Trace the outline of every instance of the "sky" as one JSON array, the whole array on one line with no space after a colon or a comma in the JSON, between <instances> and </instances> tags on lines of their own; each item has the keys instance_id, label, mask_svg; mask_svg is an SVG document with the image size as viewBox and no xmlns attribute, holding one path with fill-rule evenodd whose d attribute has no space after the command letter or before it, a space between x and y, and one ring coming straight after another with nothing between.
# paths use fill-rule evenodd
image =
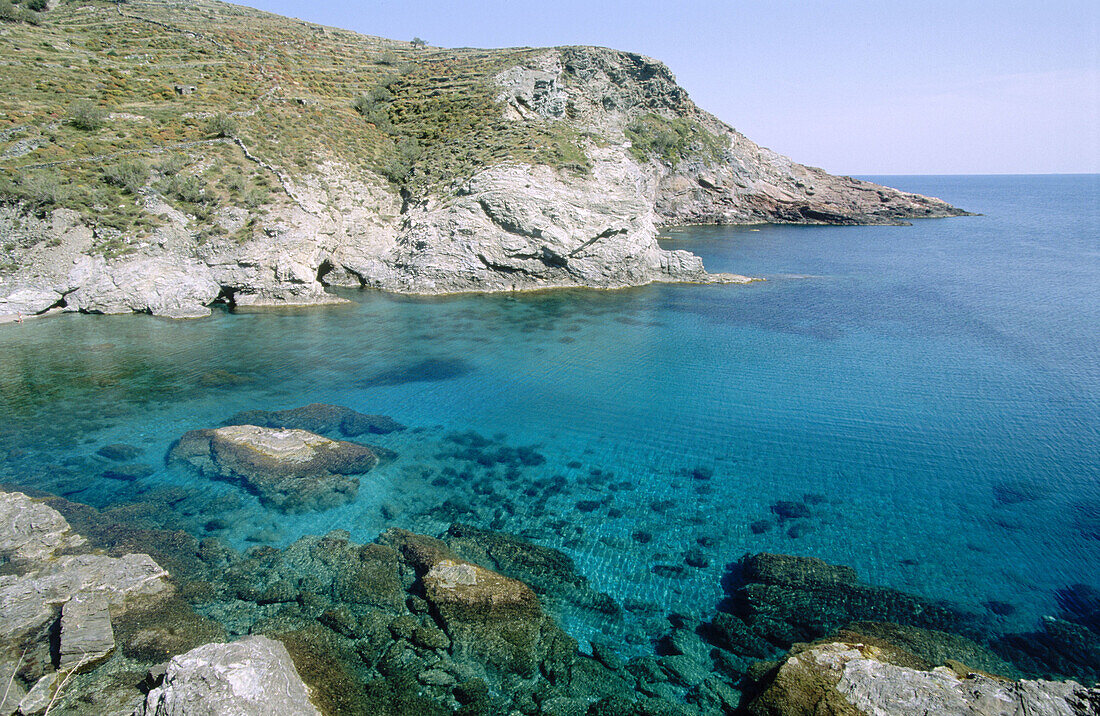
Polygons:
<instances>
[{"instance_id":1,"label":"sky","mask_svg":"<svg viewBox=\"0 0 1100 716\"><path fill-rule=\"evenodd\" d=\"M893 0L702 0L698 2L591 0L445 2L441 0L379 0L354 4L339 0L243 0L242 4L319 23L400 40L419 37L438 47L485 47L599 45L642 53L665 62L697 103L756 142L801 162L844 174L1100 173L1100 2L1068 0L999 1L971 0L904 2Z\"/></svg>"}]
</instances>

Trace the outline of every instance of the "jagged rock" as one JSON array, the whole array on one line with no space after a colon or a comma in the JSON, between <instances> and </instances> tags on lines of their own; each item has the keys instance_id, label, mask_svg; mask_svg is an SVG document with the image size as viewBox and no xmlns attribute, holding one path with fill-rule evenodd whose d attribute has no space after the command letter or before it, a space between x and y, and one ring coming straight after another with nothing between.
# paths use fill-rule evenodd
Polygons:
<instances>
[{"instance_id":1,"label":"jagged rock","mask_svg":"<svg viewBox=\"0 0 1100 716\"><path fill-rule=\"evenodd\" d=\"M934 714L946 716L1010 716L1021 713L1043 716L1071 716L1095 713L1100 709L1100 688L1088 689L1074 682L1026 681L1007 681L973 673L957 673L945 667L921 670L899 665L880 649L860 643L832 642L807 647L791 654L761 691L747 706L748 713L758 716L894 716Z\"/></svg>"},{"instance_id":2,"label":"jagged rock","mask_svg":"<svg viewBox=\"0 0 1100 716\"><path fill-rule=\"evenodd\" d=\"M59 665L62 670L71 667L90 667L104 658L114 649L115 643L107 599L97 594L78 594L64 604L62 608L59 656Z\"/></svg>"},{"instance_id":3,"label":"jagged rock","mask_svg":"<svg viewBox=\"0 0 1100 716\"><path fill-rule=\"evenodd\" d=\"M68 523L57 511L38 501L16 492L0 492L0 556L21 565L41 563L59 549L78 547L85 542L84 538L72 532Z\"/></svg>"},{"instance_id":4,"label":"jagged rock","mask_svg":"<svg viewBox=\"0 0 1100 716\"><path fill-rule=\"evenodd\" d=\"M355 443L334 440L303 430L281 430L249 425L239 425L212 429L189 431L168 451L168 462L188 464L206 477L240 483L260 496L262 502L286 511L298 511L330 508L354 499L359 487L359 479L350 476L367 472L378 463L378 457L371 448Z\"/></svg>"},{"instance_id":5,"label":"jagged rock","mask_svg":"<svg viewBox=\"0 0 1100 716\"><path fill-rule=\"evenodd\" d=\"M847 641L861 641L872 643L876 640L900 648L921 658L933 666L942 665L952 661L962 662L971 668L993 675L1010 678L1021 678L1023 674L1016 667L977 643L965 637L940 631L880 622L855 622L837 633L838 638Z\"/></svg>"},{"instance_id":6,"label":"jagged rock","mask_svg":"<svg viewBox=\"0 0 1100 716\"><path fill-rule=\"evenodd\" d=\"M145 598L164 597L171 591L166 572L147 554L129 554L119 558L96 554L58 555L58 551L83 545L85 540L71 531L67 522L57 511L20 493L0 493L0 553L20 565L21 573L0 575L0 642L17 640L41 635L57 616L61 605L74 598L102 600L120 612Z\"/></svg>"},{"instance_id":7,"label":"jagged rock","mask_svg":"<svg viewBox=\"0 0 1100 716\"><path fill-rule=\"evenodd\" d=\"M18 577L10 576L0 577L0 639L15 638L41 630L54 619L59 606L77 595L100 596L111 605L120 609L129 602L138 603L141 597L165 596L172 590L167 580L168 574L149 555L131 554L118 558L93 554L60 556L46 563L38 570Z\"/></svg>"},{"instance_id":8,"label":"jagged rock","mask_svg":"<svg viewBox=\"0 0 1100 716\"><path fill-rule=\"evenodd\" d=\"M270 428L297 429L318 433L333 433L337 431L348 437L355 437L365 434L386 434L397 431L404 430L405 426L386 416L362 414L346 407L317 403L298 408L275 411L254 410L244 411L235 415L226 421L223 425L253 425Z\"/></svg>"},{"instance_id":9,"label":"jagged rock","mask_svg":"<svg viewBox=\"0 0 1100 716\"><path fill-rule=\"evenodd\" d=\"M0 691L0 713L7 714L14 713L27 694L22 684L15 676L19 664L16 660L10 663L0 661L0 684L4 685L5 691Z\"/></svg>"},{"instance_id":10,"label":"jagged rock","mask_svg":"<svg viewBox=\"0 0 1100 716\"><path fill-rule=\"evenodd\" d=\"M320 712L311 702L308 688L298 674L285 646L281 643L262 636L252 636L230 644L207 644L171 659L166 669L162 684L150 691L142 707L135 712L135 716L289 716L319 716Z\"/></svg>"}]
</instances>

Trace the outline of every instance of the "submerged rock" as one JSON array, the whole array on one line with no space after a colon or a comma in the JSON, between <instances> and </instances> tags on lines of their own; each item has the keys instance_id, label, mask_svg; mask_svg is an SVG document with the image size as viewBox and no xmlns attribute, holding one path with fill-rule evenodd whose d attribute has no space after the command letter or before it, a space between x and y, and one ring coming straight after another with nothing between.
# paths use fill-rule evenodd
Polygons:
<instances>
[{"instance_id":1,"label":"submerged rock","mask_svg":"<svg viewBox=\"0 0 1100 716\"><path fill-rule=\"evenodd\" d=\"M1023 713L1035 716L1070 716L1096 713L1100 705L1100 688L1088 689L1075 682L1013 681L993 678L970 671L960 664L957 671L944 667L925 670L898 663L903 657L877 647L858 642L832 642L798 648L765 681L763 687L747 707L747 712L756 716L846 716L875 715L1010 716Z\"/></svg>"},{"instance_id":2,"label":"submerged rock","mask_svg":"<svg viewBox=\"0 0 1100 716\"><path fill-rule=\"evenodd\" d=\"M191 465L206 477L240 483L258 494L262 502L285 511L299 511L330 508L354 499L359 487L359 479L350 476L368 472L380 459L371 448L356 443L334 440L303 430L285 430L246 425L191 431L184 434L168 453L167 462Z\"/></svg>"},{"instance_id":3,"label":"submerged rock","mask_svg":"<svg viewBox=\"0 0 1100 716\"><path fill-rule=\"evenodd\" d=\"M225 422L224 425L252 425L270 428L297 429L318 433L339 433L347 437L355 437L365 434L386 434L397 431L404 430L405 426L386 416L364 414L345 407L319 403L314 403L298 408L274 411L256 410L245 411L238 413Z\"/></svg>"},{"instance_id":4,"label":"submerged rock","mask_svg":"<svg viewBox=\"0 0 1100 716\"><path fill-rule=\"evenodd\" d=\"M286 648L282 643L262 636L252 636L230 644L207 644L170 659L161 684L150 691L142 707L135 712L135 716L275 716L320 716L320 712L311 702L308 688L298 674Z\"/></svg>"}]
</instances>

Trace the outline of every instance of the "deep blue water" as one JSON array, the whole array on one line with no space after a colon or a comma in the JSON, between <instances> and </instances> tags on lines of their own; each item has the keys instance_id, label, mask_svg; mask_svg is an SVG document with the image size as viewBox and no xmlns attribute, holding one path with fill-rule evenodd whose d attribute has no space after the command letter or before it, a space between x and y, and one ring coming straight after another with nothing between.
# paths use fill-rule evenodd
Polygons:
<instances>
[{"instance_id":1,"label":"deep blue water","mask_svg":"<svg viewBox=\"0 0 1100 716\"><path fill-rule=\"evenodd\" d=\"M1100 583L1100 176L876 177L877 182L940 197L981 216L919 222L909 227L700 227L669 230L664 244L701 254L708 268L767 278L747 286L653 286L613 292L575 291L424 299L348 291L355 305L300 311L217 315L207 320L177 323L140 316L66 316L0 328L0 481L50 491L101 507L158 499L165 526L182 526L201 536L212 514L232 524L218 534L239 548L342 528L365 542L391 524L429 531L447 526L436 508L447 499L469 508L466 520L525 534L569 552L596 586L616 597L648 600L667 610L713 612L724 566L747 552L767 551L811 555L853 566L865 580L955 602L980 612L988 599L1016 606L1005 628L1031 629L1040 615L1055 612L1054 590L1075 583ZM414 429L372 440L399 451L399 459L365 476L356 502L318 514L286 515L265 509L240 489L163 467L163 454L181 432L216 425L240 409L294 407L324 401L394 417ZM548 459L486 499L474 473L439 485L448 432L470 429L510 445L532 445ZM140 445L155 472L133 483L104 479L95 448L116 441ZM652 573L652 564L679 564L702 537L709 565L675 578ZM524 498L523 485L562 475L567 487L539 506ZM782 500L805 502L810 517L779 522L771 506ZM577 501L610 499L591 513L576 509ZM714 472L710 481L692 477L696 468Z\"/></svg>"}]
</instances>

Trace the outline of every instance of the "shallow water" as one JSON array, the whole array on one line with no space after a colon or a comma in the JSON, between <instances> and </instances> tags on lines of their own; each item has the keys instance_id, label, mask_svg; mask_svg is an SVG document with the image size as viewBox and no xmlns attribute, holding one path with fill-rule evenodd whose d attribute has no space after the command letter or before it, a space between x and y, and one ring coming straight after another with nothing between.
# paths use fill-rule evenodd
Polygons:
<instances>
[{"instance_id":1,"label":"shallow water","mask_svg":"<svg viewBox=\"0 0 1100 716\"><path fill-rule=\"evenodd\" d=\"M766 277L749 286L653 286L613 292L574 291L426 299L347 291L354 305L290 312L219 314L208 320L178 323L141 316L65 316L0 328L0 481L103 507L156 499L163 525L219 536L240 549L340 528L365 542L390 525L437 532L453 518L518 533L566 550L596 587L617 598L652 602L662 611L711 612L720 599L723 568L746 552L770 551L815 556L855 567L865 581L953 601L981 613L989 599L1012 604L1016 613L997 617L1007 629L1033 629L1039 616L1056 611L1054 591L1073 583L1100 584L1100 176L890 177L884 183L942 198L981 215L895 227L701 227L669 230L663 244L701 254L709 269ZM321 401L392 416L412 429L366 440L398 451L399 459L364 476L355 502L326 512L284 516L233 485L210 482L162 463L170 443L186 430L215 426L239 410L288 408ZM514 466L461 459L449 433L474 430L499 445L532 446L546 463ZM93 453L111 442L138 445L153 474L132 482L101 477L108 464ZM808 517L778 519L779 501L800 503ZM683 566L688 549L697 549L709 566Z\"/></svg>"}]
</instances>

